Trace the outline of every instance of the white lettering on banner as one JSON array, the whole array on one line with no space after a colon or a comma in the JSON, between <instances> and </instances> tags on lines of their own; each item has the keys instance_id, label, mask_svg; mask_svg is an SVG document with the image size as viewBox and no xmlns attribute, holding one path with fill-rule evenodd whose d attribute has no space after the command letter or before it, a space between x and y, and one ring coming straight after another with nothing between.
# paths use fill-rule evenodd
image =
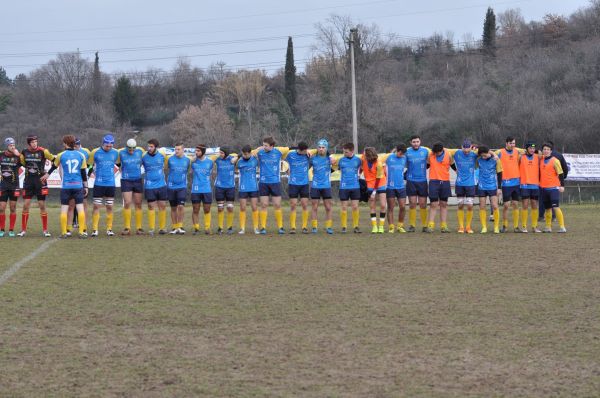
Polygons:
<instances>
[{"instance_id":1,"label":"white lettering on banner","mask_svg":"<svg viewBox=\"0 0 600 398\"><path fill-rule=\"evenodd\" d=\"M568 170L567 181L600 181L600 154L563 154L569 168Z\"/></svg>"}]
</instances>

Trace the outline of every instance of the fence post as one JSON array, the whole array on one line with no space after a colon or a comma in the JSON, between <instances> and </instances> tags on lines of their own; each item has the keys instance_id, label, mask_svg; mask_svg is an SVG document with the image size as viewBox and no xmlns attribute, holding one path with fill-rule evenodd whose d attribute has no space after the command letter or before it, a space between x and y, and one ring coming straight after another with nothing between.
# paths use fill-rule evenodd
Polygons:
<instances>
[{"instance_id":1,"label":"fence post","mask_svg":"<svg viewBox=\"0 0 600 398\"><path fill-rule=\"evenodd\" d=\"M579 204L582 204L581 192L581 188L579 183L577 186L578 190L579 202Z\"/></svg>"}]
</instances>

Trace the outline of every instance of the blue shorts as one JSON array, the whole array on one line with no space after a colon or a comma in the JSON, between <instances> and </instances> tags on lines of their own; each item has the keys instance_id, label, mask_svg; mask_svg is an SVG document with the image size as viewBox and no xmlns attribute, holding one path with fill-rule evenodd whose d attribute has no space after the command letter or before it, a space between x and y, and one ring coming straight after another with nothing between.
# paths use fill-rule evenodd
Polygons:
<instances>
[{"instance_id":1,"label":"blue shorts","mask_svg":"<svg viewBox=\"0 0 600 398\"><path fill-rule=\"evenodd\" d=\"M387 199L388 198L389 198L405 199L407 195L405 190L407 189L403 188L398 189L388 188L386 192Z\"/></svg>"},{"instance_id":2,"label":"blue shorts","mask_svg":"<svg viewBox=\"0 0 600 398\"><path fill-rule=\"evenodd\" d=\"M472 198L476 196L476 186L455 186L455 192L457 197L467 197Z\"/></svg>"},{"instance_id":3,"label":"blue shorts","mask_svg":"<svg viewBox=\"0 0 600 398\"><path fill-rule=\"evenodd\" d=\"M426 181L420 182L416 182L408 180L406 184L406 186L407 196L411 197L412 196L427 197L428 195L428 186Z\"/></svg>"},{"instance_id":4,"label":"blue shorts","mask_svg":"<svg viewBox=\"0 0 600 398\"><path fill-rule=\"evenodd\" d=\"M214 191L215 193L215 199L217 202L221 202L225 201L232 202L235 200L235 188L227 188L215 187Z\"/></svg>"},{"instance_id":5,"label":"blue shorts","mask_svg":"<svg viewBox=\"0 0 600 398\"><path fill-rule=\"evenodd\" d=\"M69 205L70 200L73 199L75 200L75 204L82 204L84 200L84 188L68 189L63 188L60 192L60 197L61 205Z\"/></svg>"},{"instance_id":6,"label":"blue shorts","mask_svg":"<svg viewBox=\"0 0 600 398\"><path fill-rule=\"evenodd\" d=\"M502 186L502 193L503 201L505 202L513 200L515 201L519 201L520 199L520 187L521 186L517 185L516 186L506 187Z\"/></svg>"},{"instance_id":7,"label":"blue shorts","mask_svg":"<svg viewBox=\"0 0 600 398\"><path fill-rule=\"evenodd\" d=\"M309 198L309 184L301 185L297 185L291 184L289 185L288 186L288 195L290 199L305 198Z\"/></svg>"},{"instance_id":8,"label":"blue shorts","mask_svg":"<svg viewBox=\"0 0 600 398\"><path fill-rule=\"evenodd\" d=\"M187 193L185 188L182 188L178 189L168 189L168 197L169 203L171 207L176 207L180 205L185 205L186 197L186 193Z\"/></svg>"},{"instance_id":9,"label":"blue shorts","mask_svg":"<svg viewBox=\"0 0 600 398\"><path fill-rule=\"evenodd\" d=\"M492 197L497 196L497 189L491 190L487 190L479 189L478 187L477 192L478 197Z\"/></svg>"},{"instance_id":10,"label":"blue shorts","mask_svg":"<svg viewBox=\"0 0 600 398\"><path fill-rule=\"evenodd\" d=\"M115 196L115 190L116 190L114 186L99 186L95 185L93 189L93 198L114 198Z\"/></svg>"},{"instance_id":11,"label":"blue shorts","mask_svg":"<svg viewBox=\"0 0 600 398\"><path fill-rule=\"evenodd\" d=\"M191 196L191 200L192 204L197 204L201 203L206 204L211 204L212 202L212 194L210 193L192 193Z\"/></svg>"},{"instance_id":12,"label":"blue shorts","mask_svg":"<svg viewBox=\"0 0 600 398\"><path fill-rule=\"evenodd\" d=\"M310 191L310 198L314 200L323 199L332 199L332 195L331 188L311 188Z\"/></svg>"},{"instance_id":13,"label":"blue shorts","mask_svg":"<svg viewBox=\"0 0 600 398\"><path fill-rule=\"evenodd\" d=\"M168 187L164 186L160 188L150 189L146 189L145 192L145 197L147 201L148 202L163 201L167 201L168 197L168 193L167 188Z\"/></svg>"},{"instance_id":14,"label":"blue shorts","mask_svg":"<svg viewBox=\"0 0 600 398\"><path fill-rule=\"evenodd\" d=\"M449 197L452 196L451 187L449 181L434 180L430 180L429 185L429 198L431 202L442 201L447 202Z\"/></svg>"},{"instance_id":15,"label":"blue shorts","mask_svg":"<svg viewBox=\"0 0 600 398\"><path fill-rule=\"evenodd\" d=\"M259 185L259 196L265 196L280 197L281 195L281 185L278 181L278 183L264 183L260 182Z\"/></svg>"},{"instance_id":16,"label":"blue shorts","mask_svg":"<svg viewBox=\"0 0 600 398\"><path fill-rule=\"evenodd\" d=\"M360 188L356 188L354 189L340 189L339 192L339 197L340 201L356 200L360 200L361 196Z\"/></svg>"},{"instance_id":17,"label":"blue shorts","mask_svg":"<svg viewBox=\"0 0 600 398\"><path fill-rule=\"evenodd\" d=\"M541 188L541 200L543 201L545 209L550 209L555 207L559 207L560 193L558 189L553 189Z\"/></svg>"},{"instance_id":18,"label":"blue shorts","mask_svg":"<svg viewBox=\"0 0 600 398\"><path fill-rule=\"evenodd\" d=\"M134 180L123 180L122 178L121 183L121 191L122 193L127 192L139 193L143 193L143 186L142 179Z\"/></svg>"},{"instance_id":19,"label":"blue shorts","mask_svg":"<svg viewBox=\"0 0 600 398\"><path fill-rule=\"evenodd\" d=\"M239 199L258 198L259 196L259 195L258 191L252 191L248 192L238 192L238 197Z\"/></svg>"},{"instance_id":20,"label":"blue shorts","mask_svg":"<svg viewBox=\"0 0 600 398\"><path fill-rule=\"evenodd\" d=\"M540 190L539 188L530 189L532 188L521 188L520 191L520 195L522 199L527 199L538 200L539 196Z\"/></svg>"}]
</instances>

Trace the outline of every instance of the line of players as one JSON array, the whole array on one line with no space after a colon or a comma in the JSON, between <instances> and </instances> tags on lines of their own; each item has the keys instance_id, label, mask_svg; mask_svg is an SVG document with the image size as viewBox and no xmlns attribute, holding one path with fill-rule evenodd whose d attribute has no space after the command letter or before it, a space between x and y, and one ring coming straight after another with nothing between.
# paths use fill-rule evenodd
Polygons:
<instances>
[{"instance_id":1,"label":"line of players","mask_svg":"<svg viewBox=\"0 0 600 398\"><path fill-rule=\"evenodd\" d=\"M218 211L218 233L233 234L235 187L235 170L239 170L240 234L245 234L247 207L251 208L253 229L256 234L266 234L268 204L272 202L279 235L284 233L281 200L280 163L284 158L289 164L290 234L296 233L296 207L302 207L301 233L309 233L308 220L311 215L311 233L318 232L317 212L321 200L326 212L325 231L333 235L332 200L330 174L334 168L340 169L341 233L347 232L348 207L352 213L352 231L360 234L358 204L361 197L360 175L365 177L373 233L382 233L387 219L389 232L415 232L418 204L424 232L434 232L436 216L439 210L441 233L450 232L447 225L447 202L451 194L449 168L457 172L456 188L459 233L473 233L472 225L474 198L479 197L481 232L487 233L486 205L488 198L494 215L494 233L504 232L508 227L507 209L512 205L514 232L527 232L528 212L530 207L532 230L538 232L537 202L540 196L547 208L545 232L551 232L552 210L556 213L561 232L566 232L563 214L559 207L559 193L564 190L563 170L559 161L552 154L552 144L544 144L540 155L534 143L529 142L524 150L515 148L514 138L508 136L505 148L495 152L486 147L476 147L466 139L461 149L449 149L437 142L431 149L421 146L420 136L411 136L410 147L400 144L389 154L378 154L374 148L366 147L362 155L356 155L352 143L343 145L343 155L329 155L327 140L319 140L316 150L309 150L307 144L300 142L296 148L276 147L273 137L264 138L262 147L254 150L249 146L243 147L241 157L222 147L218 155L206 156L206 145L197 145L194 160L184 155L183 144L178 143L172 156L163 155L156 139L149 140L145 151L131 138L124 149L114 149L114 137L109 134L104 137L102 146L90 152L73 136L63 136L64 151L55 156L39 146L35 136L27 137L28 147L19 154L11 137L5 140L6 150L0 159L2 167L2 189L0 205L0 233L4 234L4 211L8 200L11 210L9 235L14 236L17 198L21 192L25 199L20 237L26 234L30 201L34 195L39 200L44 235L48 236L45 199L48 192L45 182L54 169L61 167L63 185L61 191L61 237L70 237L73 224L79 224L80 236L87 237L85 217L88 174L94 173L92 236L98 236L100 208L106 208L106 235L113 236L113 211L115 192L115 167L120 167L124 225L122 235L131 235L132 206L135 212L135 233L142 236L142 194L148 202L148 234L154 235L157 212L159 234L183 234L184 207L188 189L188 175L192 174L191 195L194 233L200 233L200 208L204 214L204 233L211 234L211 208L214 193ZM22 193L18 187L18 168L22 165L27 169ZM171 206L171 231L166 230L166 202ZM501 229L498 198L501 193L505 203ZM409 203L409 227L404 228L406 197ZM48 173L42 170L46 158L54 162ZM396 205L399 211L396 225L394 214ZM522 198L521 219L517 204ZM429 214L426 207L428 197L431 204ZM313 179L309 182L309 171L312 167ZM211 183L215 176L214 191Z\"/></svg>"}]
</instances>

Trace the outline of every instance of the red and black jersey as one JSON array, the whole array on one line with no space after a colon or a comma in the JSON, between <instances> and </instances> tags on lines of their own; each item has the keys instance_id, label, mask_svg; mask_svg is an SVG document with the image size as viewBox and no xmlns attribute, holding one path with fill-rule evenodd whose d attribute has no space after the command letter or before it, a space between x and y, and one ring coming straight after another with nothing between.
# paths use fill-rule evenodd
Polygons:
<instances>
[{"instance_id":1,"label":"red and black jersey","mask_svg":"<svg viewBox=\"0 0 600 398\"><path fill-rule=\"evenodd\" d=\"M42 147L38 147L33 150L28 148L24 149L21 153L20 159L21 163L25 168L26 173L26 177L31 176L38 176L43 175L45 171L45 167L46 159L52 161L54 160L54 156L46 149Z\"/></svg>"},{"instance_id":2,"label":"red and black jersey","mask_svg":"<svg viewBox=\"0 0 600 398\"><path fill-rule=\"evenodd\" d=\"M0 186L2 190L15 190L19 189L19 169L21 166L20 157L13 154L13 153L4 151L0 155L0 172L2 179Z\"/></svg>"}]
</instances>

